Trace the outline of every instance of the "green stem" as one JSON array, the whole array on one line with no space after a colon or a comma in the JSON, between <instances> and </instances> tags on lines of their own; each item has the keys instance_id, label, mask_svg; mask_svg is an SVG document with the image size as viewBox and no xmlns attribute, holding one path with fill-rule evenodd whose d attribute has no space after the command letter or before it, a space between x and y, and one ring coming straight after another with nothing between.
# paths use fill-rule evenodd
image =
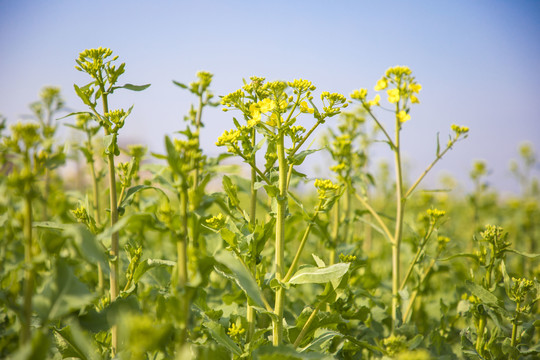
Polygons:
<instances>
[{"instance_id":1,"label":"green stem","mask_svg":"<svg viewBox=\"0 0 540 360\"><path fill-rule=\"evenodd\" d=\"M371 206L370 204L357 193L355 191L354 195L375 219L390 242L392 244L394 244L394 237L390 232L388 228L379 215Z\"/></svg>"},{"instance_id":2,"label":"green stem","mask_svg":"<svg viewBox=\"0 0 540 360\"><path fill-rule=\"evenodd\" d=\"M481 315L478 323L477 332L476 346L475 347L477 352L481 357L483 354L483 340L485 329L486 323L486 319L485 315Z\"/></svg>"},{"instance_id":3,"label":"green stem","mask_svg":"<svg viewBox=\"0 0 540 360\"><path fill-rule=\"evenodd\" d=\"M24 318L22 322L21 339L21 343L24 344L31 340L31 331L30 327L32 314L32 302L34 283L34 276L32 260L33 256L32 255L33 242L32 237L32 203L30 195L26 195L25 200L24 235L25 241L25 260L24 283L24 295L23 310Z\"/></svg>"},{"instance_id":4,"label":"green stem","mask_svg":"<svg viewBox=\"0 0 540 360\"><path fill-rule=\"evenodd\" d=\"M337 200L334 207L333 212L334 217L333 220L333 227L332 240L330 252L329 265L331 265L335 264L336 250L339 234L340 220L339 222L340 216L339 206L340 204L340 200Z\"/></svg>"},{"instance_id":5,"label":"green stem","mask_svg":"<svg viewBox=\"0 0 540 360\"><path fill-rule=\"evenodd\" d=\"M296 270L302 252L304 248L311 229L313 227L316 217L317 217L322 205L322 201L320 201L313 216L310 220L301 240L301 241L291 265L287 273L283 279L283 282L288 282L291 278Z\"/></svg>"},{"instance_id":6,"label":"green stem","mask_svg":"<svg viewBox=\"0 0 540 360\"><path fill-rule=\"evenodd\" d=\"M119 267L119 234L116 230L111 236L110 263L110 298L111 304L119 296L119 281L118 277ZM117 194L116 187L114 153L110 152L107 156L108 160L109 180L110 206L110 216L111 228L117 223L118 219ZM111 353L114 358L118 350L118 327L115 323L111 328ZM109 112L108 105L108 96L103 87L102 86L103 112L105 114ZM105 128L106 135L110 135L109 131Z\"/></svg>"},{"instance_id":7,"label":"green stem","mask_svg":"<svg viewBox=\"0 0 540 360\"><path fill-rule=\"evenodd\" d=\"M516 302L516 313L514 318L512 321L512 329L511 342L511 346L514 347L517 345L517 335L519 320L519 315L520 303L518 302Z\"/></svg>"},{"instance_id":8,"label":"green stem","mask_svg":"<svg viewBox=\"0 0 540 360\"><path fill-rule=\"evenodd\" d=\"M409 265L407 272L401 283L401 285L399 288L400 291L404 289L408 280L410 277L414 268L424 249L432 233L434 228L431 224L429 229L427 233L426 234L423 238L418 248L414 258Z\"/></svg>"},{"instance_id":9,"label":"green stem","mask_svg":"<svg viewBox=\"0 0 540 360\"><path fill-rule=\"evenodd\" d=\"M409 303L406 310L403 315L402 319L404 323L408 322L411 314L413 306L419 292L419 287L423 284L434 265L436 261L436 259L432 259L432 260L427 268L422 275L422 276L419 281L418 287L415 289L410 298Z\"/></svg>"},{"instance_id":10,"label":"green stem","mask_svg":"<svg viewBox=\"0 0 540 360\"><path fill-rule=\"evenodd\" d=\"M392 248L392 309L391 313L392 317L392 333L393 335L397 325L397 312L399 305L400 268L400 250L402 235L403 218L405 205L405 199L403 196L403 185L402 170L400 148L400 131L401 125L399 120L396 115L396 124L394 150L396 181L396 221L394 237L394 242ZM399 113L399 104L396 104L396 114Z\"/></svg>"},{"instance_id":11,"label":"green stem","mask_svg":"<svg viewBox=\"0 0 540 360\"><path fill-rule=\"evenodd\" d=\"M277 200L276 238L275 251L276 279L282 282L284 270L284 251L285 219L287 208L287 200L288 196L287 189L287 167L285 155L284 136L282 129L279 130L277 149L279 172L279 192ZM284 295L284 287L279 287L276 292L275 307L274 307L277 318L274 322L273 327L273 345L276 346L280 345L282 341L283 325Z\"/></svg>"},{"instance_id":12,"label":"green stem","mask_svg":"<svg viewBox=\"0 0 540 360\"><path fill-rule=\"evenodd\" d=\"M187 265L188 227L188 184L183 179L180 191L180 210L181 232L180 236L177 240L177 255L178 287L183 290L183 297L181 300L184 322L182 325L180 336L180 344L183 345L187 339L187 330L189 322L189 304L186 286L188 279Z\"/></svg>"},{"instance_id":13,"label":"green stem","mask_svg":"<svg viewBox=\"0 0 540 360\"><path fill-rule=\"evenodd\" d=\"M254 167L251 168L250 199L250 223L251 231L255 232L256 221L257 199L257 191L255 188L255 184L257 180L257 173ZM248 324L247 339L248 342L251 341L255 331L256 317L255 309L248 303L247 306L247 320ZM257 270L256 261L257 245L255 241L253 241L252 244L251 272L256 280L257 278ZM252 146L254 147L256 143L256 132L254 127L251 134L252 138ZM255 158L253 158L253 164L256 165L255 162Z\"/></svg>"},{"instance_id":14,"label":"green stem","mask_svg":"<svg viewBox=\"0 0 540 360\"><path fill-rule=\"evenodd\" d=\"M329 298L334 292L334 290L333 290L323 299L322 299L313 311L308 319L302 328L301 332L300 332L295 341L293 347L298 347L305 336L310 326L313 322L314 321L317 314L320 310L324 304L326 304Z\"/></svg>"},{"instance_id":15,"label":"green stem","mask_svg":"<svg viewBox=\"0 0 540 360\"><path fill-rule=\"evenodd\" d=\"M417 179L413 185L409 188L403 197L407 199L416 188L427 174L440 159L450 150L455 141L453 142L452 142L439 154L437 156L432 162Z\"/></svg>"}]
</instances>

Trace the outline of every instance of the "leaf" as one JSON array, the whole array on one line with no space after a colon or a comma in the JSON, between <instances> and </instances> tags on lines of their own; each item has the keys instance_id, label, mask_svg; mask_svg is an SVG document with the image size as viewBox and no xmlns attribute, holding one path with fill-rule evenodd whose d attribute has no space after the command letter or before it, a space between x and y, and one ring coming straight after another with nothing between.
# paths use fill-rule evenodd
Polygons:
<instances>
[{"instance_id":1,"label":"leaf","mask_svg":"<svg viewBox=\"0 0 540 360\"><path fill-rule=\"evenodd\" d=\"M81 88L74 84L74 88L76 93L86 106L93 107L93 105L88 97Z\"/></svg>"},{"instance_id":2,"label":"leaf","mask_svg":"<svg viewBox=\"0 0 540 360\"><path fill-rule=\"evenodd\" d=\"M100 263L104 271L108 271L109 267L108 261L105 253L105 249L97 239L95 235L90 232L87 227L82 224L73 224L71 225L65 225L64 230L64 235L72 238L78 251L82 258L86 260L90 264L95 265L96 263Z\"/></svg>"},{"instance_id":3,"label":"leaf","mask_svg":"<svg viewBox=\"0 0 540 360\"><path fill-rule=\"evenodd\" d=\"M239 200L237 191L237 187L233 184L231 180L228 176L224 175L223 178L222 182L224 190L227 194L229 198L230 203L232 207L235 207L239 205Z\"/></svg>"},{"instance_id":4,"label":"leaf","mask_svg":"<svg viewBox=\"0 0 540 360\"><path fill-rule=\"evenodd\" d=\"M84 114L92 116L94 115L90 112L86 112L82 111L84 112L75 112L69 113L69 114L62 117L56 119L56 120L60 120L65 118L77 115ZM71 127L76 129L79 130L80 130L80 128L75 126L71 124L65 124L65 126Z\"/></svg>"},{"instance_id":5,"label":"leaf","mask_svg":"<svg viewBox=\"0 0 540 360\"><path fill-rule=\"evenodd\" d=\"M500 302L498 298L493 294L484 288L477 284L467 280L466 285L467 289L471 292L471 294L479 298L481 302L487 305L494 307L500 307Z\"/></svg>"},{"instance_id":6,"label":"leaf","mask_svg":"<svg viewBox=\"0 0 540 360\"><path fill-rule=\"evenodd\" d=\"M216 260L232 271L232 274L227 274L220 272L224 275L234 280L237 284L254 303L261 307L266 308L262 292L253 276L243 264L233 255L229 252L225 251L221 251L214 256Z\"/></svg>"},{"instance_id":7,"label":"leaf","mask_svg":"<svg viewBox=\"0 0 540 360\"><path fill-rule=\"evenodd\" d=\"M188 86L184 84L173 80L172 82L176 85L184 89L187 89L188 87Z\"/></svg>"},{"instance_id":8,"label":"leaf","mask_svg":"<svg viewBox=\"0 0 540 360\"><path fill-rule=\"evenodd\" d=\"M127 190L121 202L119 207L124 207L126 206L129 199L135 194L140 191L148 189L153 189L159 192L163 195L168 199L168 198L165 192L161 189L157 187L148 185L139 185L132 187Z\"/></svg>"},{"instance_id":9,"label":"leaf","mask_svg":"<svg viewBox=\"0 0 540 360\"><path fill-rule=\"evenodd\" d=\"M110 154L119 155L119 151L117 145L117 135L115 134L108 134L110 135L105 135L103 138L103 142L105 150L105 154L109 155Z\"/></svg>"},{"instance_id":10,"label":"leaf","mask_svg":"<svg viewBox=\"0 0 540 360\"><path fill-rule=\"evenodd\" d=\"M33 298L34 309L45 323L49 320L60 319L71 312L78 311L93 301L96 296L89 291L86 285L79 280L73 273L73 269L60 259L56 261L54 276L47 279L41 291Z\"/></svg>"},{"instance_id":11,"label":"leaf","mask_svg":"<svg viewBox=\"0 0 540 360\"><path fill-rule=\"evenodd\" d=\"M295 154L287 159L289 163L289 164L296 165L301 165L304 161L307 156L315 152L322 150L323 149L311 149L309 150L305 150Z\"/></svg>"},{"instance_id":12,"label":"leaf","mask_svg":"<svg viewBox=\"0 0 540 360\"><path fill-rule=\"evenodd\" d=\"M324 268L320 268L312 266L305 267L300 269L293 275L289 281L289 283L294 284L322 283L326 283L332 281L340 279L349 270L350 263L339 263Z\"/></svg>"},{"instance_id":13,"label":"leaf","mask_svg":"<svg viewBox=\"0 0 540 360\"><path fill-rule=\"evenodd\" d=\"M235 355L239 356L243 353L240 348L225 332L224 327L220 324L216 322L210 321L212 322L208 322L202 323L209 331L213 339L219 344L223 346L229 350Z\"/></svg>"},{"instance_id":14,"label":"leaf","mask_svg":"<svg viewBox=\"0 0 540 360\"><path fill-rule=\"evenodd\" d=\"M312 254L312 256L316 263L318 267L322 268L326 267L326 265L324 261L321 258L314 254Z\"/></svg>"},{"instance_id":15,"label":"leaf","mask_svg":"<svg viewBox=\"0 0 540 360\"><path fill-rule=\"evenodd\" d=\"M171 140L168 136L165 136L165 141L167 156L167 161L174 173L181 175L183 175L180 170L179 164L180 160L178 153Z\"/></svg>"},{"instance_id":16,"label":"leaf","mask_svg":"<svg viewBox=\"0 0 540 360\"><path fill-rule=\"evenodd\" d=\"M172 267L176 266L176 262L167 260L157 259L146 259L141 261L137 267L134 273L133 280L134 283L137 283L144 274L149 270L156 267L161 267L165 266Z\"/></svg>"},{"instance_id":17,"label":"leaf","mask_svg":"<svg viewBox=\"0 0 540 360\"><path fill-rule=\"evenodd\" d=\"M116 90L121 88L133 91L141 91L146 89L151 86L151 84L139 85L128 84L130 83L121 86L113 87L112 87L110 91L111 93Z\"/></svg>"},{"instance_id":18,"label":"leaf","mask_svg":"<svg viewBox=\"0 0 540 360\"><path fill-rule=\"evenodd\" d=\"M334 359L333 355L326 354L322 354L314 352L299 352L291 345L285 345L273 346L268 344L258 347L253 353L253 359L256 360L314 360L327 360Z\"/></svg>"},{"instance_id":19,"label":"leaf","mask_svg":"<svg viewBox=\"0 0 540 360\"><path fill-rule=\"evenodd\" d=\"M534 254L518 251L520 250L511 249L507 249L506 252L509 252L517 254L531 259L535 259L540 257L540 254Z\"/></svg>"},{"instance_id":20,"label":"leaf","mask_svg":"<svg viewBox=\"0 0 540 360\"><path fill-rule=\"evenodd\" d=\"M61 354L63 359L68 358L78 358L84 360L93 359L97 359L97 349L94 348L91 343L76 323L72 322L71 324L61 329L53 328L55 338L58 350Z\"/></svg>"}]
</instances>

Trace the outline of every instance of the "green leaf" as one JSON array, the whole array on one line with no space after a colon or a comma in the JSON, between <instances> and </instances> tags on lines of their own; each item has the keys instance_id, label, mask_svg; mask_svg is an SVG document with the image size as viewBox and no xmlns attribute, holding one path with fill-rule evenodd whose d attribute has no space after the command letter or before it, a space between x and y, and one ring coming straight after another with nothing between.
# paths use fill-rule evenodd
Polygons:
<instances>
[{"instance_id":1,"label":"green leaf","mask_svg":"<svg viewBox=\"0 0 540 360\"><path fill-rule=\"evenodd\" d=\"M84 112L75 112L69 113L69 114L62 117L56 119L56 120L60 120L65 118L77 115L84 114L92 116L94 115L90 112L86 112L82 111ZM71 124L65 124L65 126L71 127L76 129L81 130L81 129Z\"/></svg>"},{"instance_id":2,"label":"green leaf","mask_svg":"<svg viewBox=\"0 0 540 360\"><path fill-rule=\"evenodd\" d=\"M146 89L152 85L150 84L141 85L137 85L129 84L129 83L122 86L112 87L110 91L111 94L114 90L121 89L121 88L133 91L141 91Z\"/></svg>"},{"instance_id":3,"label":"green leaf","mask_svg":"<svg viewBox=\"0 0 540 360\"><path fill-rule=\"evenodd\" d=\"M223 326L216 322L211 321L203 323L203 324L209 331L213 339L219 344L223 346L229 350L234 354L238 356L242 355L242 351L238 345L226 334Z\"/></svg>"},{"instance_id":4,"label":"green leaf","mask_svg":"<svg viewBox=\"0 0 540 360\"><path fill-rule=\"evenodd\" d=\"M61 329L53 328L55 338L58 350L61 354L63 359L68 358L78 358L84 360L93 359L97 359L97 349L94 348L88 338L82 331L76 323L72 322L71 324Z\"/></svg>"},{"instance_id":5,"label":"green leaf","mask_svg":"<svg viewBox=\"0 0 540 360\"><path fill-rule=\"evenodd\" d=\"M108 134L110 135L105 135L103 138L103 142L105 150L105 154L109 155L110 154L119 155L119 150L117 144L117 134Z\"/></svg>"},{"instance_id":6,"label":"green leaf","mask_svg":"<svg viewBox=\"0 0 540 360\"><path fill-rule=\"evenodd\" d=\"M253 276L243 264L233 255L229 252L225 251L221 251L215 255L215 259L229 269L233 274L228 274L221 271L221 274L234 280L237 284L254 303L261 307L265 308L265 304L263 299L263 295L256 281Z\"/></svg>"},{"instance_id":7,"label":"green leaf","mask_svg":"<svg viewBox=\"0 0 540 360\"><path fill-rule=\"evenodd\" d=\"M89 291L86 285L79 280L74 274L72 268L68 266L65 262L60 259L56 261L55 267L54 276L48 278L43 287L34 298L34 309L45 323L49 320L60 319L71 312L78 311L93 301L96 296Z\"/></svg>"},{"instance_id":8,"label":"green leaf","mask_svg":"<svg viewBox=\"0 0 540 360\"><path fill-rule=\"evenodd\" d=\"M349 268L350 263L339 263L327 267L321 268L312 266L308 266L300 269L293 275L289 281L289 283L294 284L322 283L325 283L333 281L338 280L345 275Z\"/></svg>"},{"instance_id":9,"label":"green leaf","mask_svg":"<svg viewBox=\"0 0 540 360\"><path fill-rule=\"evenodd\" d=\"M75 84L74 83L74 88L76 93L86 106L93 107L93 105L88 97L82 90L82 89Z\"/></svg>"},{"instance_id":10,"label":"green leaf","mask_svg":"<svg viewBox=\"0 0 540 360\"><path fill-rule=\"evenodd\" d=\"M47 334L39 330L34 332L32 339L25 344L19 347L17 351L8 358L11 360L39 360L46 359L49 351L49 338Z\"/></svg>"},{"instance_id":11,"label":"green leaf","mask_svg":"<svg viewBox=\"0 0 540 360\"><path fill-rule=\"evenodd\" d=\"M501 304L499 299L493 294L481 286L468 280L467 279L466 284L467 289L471 292L471 294L479 298L481 302L487 305L494 307L500 307Z\"/></svg>"},{"instance_id":12,"label":"green leaf","mask_svg":"<svg viewBox=\"0 0 540 360\"><path fill-rule=\"evenodd\" d=\"M327 354L322 354L314 352L299 352L291 345L285 345L273 346L269 344L258 347L253 353L253 359L256 360L330 360L335 358L331 355Z\"/></svg>"},{"instance_id":13,"label":"green leaf","mask_svg":"<svg viewBox=\"0 0 540 360\"><path fill-rule=\"evenodd\" d=\"M233 184L231 180L228 176L224 175L223 178L222 182L224 190L227 194L229 198L230 203L232 207L235 207L239 205L239 200L238 196L237 187Z\"/></svg>"},{"instance_id":14,"label":"green leaf","mask_svg":"<svg viewBox=\"0 0 540 360\"><path fill-rule=\"evenodd\" d=\"M509 252L517 254L531 259L535 259L540 257L540 254L534 254L518 251L520 250L511 249L507 249L506 252Z\"/></svg>"},{"instance_id":15,"label":"green leaf","mask_svg":"<svg viewBox=\"0 0 540 360\"><path fill-rule=\"evenodd\" d=\"M135 194L140 191L148 189L153 189L159 192L163 195L168 199L168 198L165 192L161 189L157 187L148 185L138 185L128 189L125 193L125 194L121 202L119 207L124 207L126 206L129 199Z\"/></svg>"},{"instance_id":16,"label":"green leaf","mask_svg":"<svg viewBox=\"0 0 540 360\"><path fill-rule=\"evenodd\" d=\"M311 149L309 150L305 150L295 154L294 156L290 157L287 159L289 163L289 164L296 165L301 165L304 161L307 156L315 152L322 150L323 149Z\"/></svg>"},{"instance_id":17,"label":"green leaf","mask_svg":"<svg viewBox=\"0 0 540 360\"><path fill-rule=\"evenodd\" d=\"M172 82L176 85L184 89L187 89L188 87L188 86L184 84L173 80Z\"/></svg>"},{"instance_id":18,"label":"green leaf","mask_svg":"<svg viewBox=\"0 0 540 360\"><path fill-rule=\"evenodd\" d=\"M179 163L180 165L180 159L175 147L171 140L168 136L165 137L165 141L167 156L167 161L173 172L179 175L183 176L183 175L180 170Z\"/></svg>"},{"instance_id":19,"label":"green leaf","mask_svg":"<svg viewBox=\"0 0 540 360\"><path fill-rule=\"evenodd\" d=\"M96 263L100 263L104 271L108 271L109 267L108 261L106 255L106 250L101 243L97 240L96 236L89 231L87 227L82 224L74 224L70 225L66 225L64 229L64 235L72 238L75 245L80 255L84 259L90 264L95 265Z\"/></svg>"},{"instance_id":20,"label":"green leaf","mask_svg":"<svg viewBox=\"0 0 540 360\"><path fill-rule=\"evenodd\" d=\"M156 267L161 267L165 266L172 267L176 266L176 262L167 260L157 259L145 259L144 261L140 262L136 269L134 273L133 280L134 283L137 283L142 276L149 270Z\"/></svg>"}]
</instances>

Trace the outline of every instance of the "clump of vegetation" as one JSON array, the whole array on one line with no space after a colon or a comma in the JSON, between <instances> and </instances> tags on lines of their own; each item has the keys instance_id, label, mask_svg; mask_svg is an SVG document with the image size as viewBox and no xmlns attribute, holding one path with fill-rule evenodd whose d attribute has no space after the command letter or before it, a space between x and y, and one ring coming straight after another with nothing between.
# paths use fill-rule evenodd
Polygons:
<instances>
[{"instance_id":1,"label":"clump of vegetation","mask_svg":"<svg viewBox=\"0 0 540 360\"><path fill-rule=\"evenodd\" d=\"M90 76L89 84L73 86L84 108L61 119L85 137L73 146L58 145L56 121L65 105L58 88L47 87L30 107L36 121L19 122L6 129L6 119L0 121L0 232L4 240L0 249L0 357L23 359L73 358L194 359L454 359L534 359L540 355L538 303L540 292L537 235L540 222L538 181L532 174L537 162L531 143L520 146L521 161L512 162L511 169L522 188L522 194L506 201L488 187L489 165L478 159L470 174L474 191L464 196L422 189L422 179L470 132L466 126L452 125L447 142L434 141L434 156L423 172L409 179L402 162L402 130L414 117L413 107L419 105L421 86L407 66L390 67L375 85L376 95L368 99L368 89L354 90L349 99L340 93L320 92L309 80L269 81L262 77L251 77L242 87L216 100L212 90L213 74L201 71L192 83L172 82L195 98L177 137L164 136L165 153L148 156L146 146L134 144L122 149L117 139L133 108L114 110L110 103L116 90L142 91L151 85L117 85L126 68L108 48L84 50L76 60L76 69ZM220 106L231 116L234 124L215 141L225 152L214 159L207 155L200 144L208 107ZM57 169L82 154L88 174L79 188L68 187ZM379 141L387 144L394 163L393 181L387 168L374 173L370 154ZM326 178L311 178L301 172L305 159L325 153L331 158ZM247 178L221 162L227 157L237 157L249 171ZM212 180L222 183L219 191L209 191ZM322 139L321 148L311 148L316 138Z\"/></svg>"}]
</instances>

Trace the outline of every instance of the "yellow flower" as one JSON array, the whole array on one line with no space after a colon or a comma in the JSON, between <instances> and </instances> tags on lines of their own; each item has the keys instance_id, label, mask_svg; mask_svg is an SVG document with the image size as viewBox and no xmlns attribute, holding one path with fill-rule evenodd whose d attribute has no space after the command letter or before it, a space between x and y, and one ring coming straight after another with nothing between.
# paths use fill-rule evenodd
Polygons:
<instances>
[{"instance_id":1,"label":"yellow flower","mask_svg":"<svg viewBox=\"0 0 540 360\"><path fill-rule=\"evenodd\" d=\"M371 107L372 106L378 106L380 102L380 96L378 93L374 98L373 100L368 101L368 105Z\"/></svg>"},{"instance_id":2,"label":"yellow flower","mask_svg":"<svg viewBox=\"0 0 540 360\"><path fill-rule=\"evenodd\" d=\"M300 111L303 113L308 113L312 114L314 113L314 109L313 108L309 108L307 103L306 101L302 101L300 105Z\"/></svg>"},{"instance_id":3,"label":"yellow flower","mask_svg":"<svg viewBox=\"0 0 540 360\"><path fill-rule=\"evenodd\" d=\"M402 110L398 112L396 116L400 123L403 123L411 119L410 115L403 110Z\"/></svg>"},{"instance_id":4,"label":"yellow flower","mask_svg":"<svg viewBox=\"0 0 540 360\"><path fill-rule=\"evenodd\" d=\"M261 113L265 113L273 110L275 106L275 102L272 100L268 98L267 98L257 103L259 104L256 104L259 106L260 110Z\"/></svg>"},{"instance_id":5,"label":"yellow flower","mask_svg":"<svg viewBox=\"0 0 540 360\"><path fill-rule=\"evenodd\" d=\"M381 79L377 81L377 83L375 87L375 91L378 91L386 89L388 85L387 79L385 78L381 78Z\"/></svg>"},{"instance_id":6,"label":"yellow flower","mask_svg":"<svg viewBox=\"0 0 540 360\"><path fill-rule=\"evenodd\" d=\"M273 127L277 127L278 125L278 115L274 113L267 119L266 124Z\"/></svg>"},{"instance_id":7,"label":"yellow flower","mask_svg":"<svg viewBox=\"0 0 540 360\"><path fill-rule=\"evenodd\" d=\"M410 83L409 86L409 88L412 92L417 93L422 89L422 86L419 84L414 83Z\"/></svg>"},{"instance_id":8,"label":"yellow flower","mask_svg":"<svg viewBox=\"0 0 540 360\"><path fill-rule=\"evenodd\" d=\"M410 95L411 104L412 103L419 103L419 99L414 95Z\"/></svg>"},{"instance_id":9,"label":"yellow flower","mask_svg":"<svg viewBox=\"0 0 540 360\"><path fill-rule=\"evenodd\" d=\"M388 97L388 101L391 103L396 103L398 102L400 98L399 93L399 89L389 89L391 90L387 90Z\"/></svg>"},{"instance_id":10,"label":"yellow flower","mask_svg":"<svg viewBox=\"0 0 540 360\"><path fill-rule=\"evenodd\" d=\"M358 90L354 90L350 95L351 98L354 99L360 100L364 100L367 95L367 89L360 89Z\"/></svg>"},{"instance_id":11,"label":"yellow flower","mask_svg":"<svg viewBox=\"0 0 540 360\"><path fill-rule=\"evenodd\" d=\"M251 117L252 117L252 124L254 121L254 124L249 127L251 127L253 126L260 121L261 117L261 110L259 105L254 103L252 104L251 104L249 109Z\"/></svg>"}]
</instances>

